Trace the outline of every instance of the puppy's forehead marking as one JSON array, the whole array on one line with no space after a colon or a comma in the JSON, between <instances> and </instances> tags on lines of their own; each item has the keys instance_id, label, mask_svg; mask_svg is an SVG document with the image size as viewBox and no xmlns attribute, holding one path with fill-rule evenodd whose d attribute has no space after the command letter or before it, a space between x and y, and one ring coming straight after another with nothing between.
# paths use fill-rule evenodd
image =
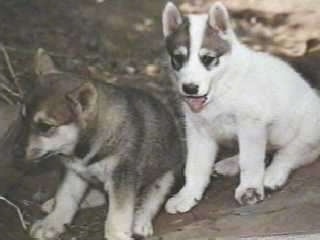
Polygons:
<instances>
[{"instance_id":1,"label":"puppy's forehead marking","mask_svg":"<svg viewBox=\"0 0 320 240\"><path fill-rule=\"evenodd\" d=\"M212 28L207 21L206 27L203 38L203 40L201 48L210 50L216 53L216 55L221 56L229 52L230 52L231 48L230 43L226 40L222 38L220 34L218 29Z\"/></svg>"},{"instance_id":2,"label":"puppy's forehead marking","mask_svg":"<svg viewBox=\"0 0 320 240\"><path fill-rule=\"evenodd\" d=\"M61 101L57 100L55 101L45 101L38 106L37 107L33 117L34 122L43 121L50 123L54 125L64 125L74 121L74 117L73 113L70 110L67 103L63 100Z\"/></svg>"},{"instance_id":3,"label":"puppy's forehead marking","mask_svg":"<svg viewBox=\"0 0 320 240\"><path fill-rule=\"evenodd\" d=\"M199 15L189 15L190 27L190 35L191 43L190 50L191 58L195 60L196 59L198 58L199 51L202 43L205 29L206 23L208 16L204 14L203 15L197 14Z\"/></svg>"},{"instance_id":4,"label":"puppy's forehead marking","mask_svg":"<svg viewBox=\"0 0 320 240\"><path fill-rule=\"evenodd\" d=\"M170 55L173 55L175 50L182 47L185 47L189 53L190 43L189 29L190 25L189 20L186 16L185 18L184 16L182 24L179 26L177 30L166 38L166 46L168 51Z\"/></svg>"}]
</instances>

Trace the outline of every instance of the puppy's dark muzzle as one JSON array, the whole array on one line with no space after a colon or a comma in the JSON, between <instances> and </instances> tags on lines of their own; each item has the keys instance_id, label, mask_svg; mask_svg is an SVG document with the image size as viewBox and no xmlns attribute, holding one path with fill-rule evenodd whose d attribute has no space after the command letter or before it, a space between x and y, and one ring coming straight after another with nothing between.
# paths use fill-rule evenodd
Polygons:
<instances>
[{"instance_id":1,"label":"puppy's dark muzzle","mask_svg":"<svg viewBox=\"0 0 320 240\"><path fill-rule=\"evenodd\" d=\"M11 154L13 157L13 165L16 169L20 170L24 170L24 169L28 168L27 163L25 156L25 151L23 147L18 145L15 145L12 149L12 154Z\"/></svg>"},{"instance_id":2,"label":"puppy's dark muzzle","mask_svg":"<svg viewBox=\"0 0 320 240\"><path fill-rule=\"evenodd\" d=\"M13 148L13 157L16 159L23 159L25 156L25 151L22 147L16 146Z\"/></svg>"},{"instance_id":3,"label":"puppy's dark muzzle","mask_svg":"<svg viewBox=\"0 0 320 240\"><path fill-rule=\"evenodd\" d=\"M62 165L59 160L59 156L56 156L58 155L52 153L48 153L38 158L27 158L26 155L25 151L19 149L19 151L15 151L15 157L13 162L14 167L20 171L24 172L28 172L28 175L36 175L40 174L44 172L50 171L54 169L61 169Z\"/></svg>"}]
</instances>

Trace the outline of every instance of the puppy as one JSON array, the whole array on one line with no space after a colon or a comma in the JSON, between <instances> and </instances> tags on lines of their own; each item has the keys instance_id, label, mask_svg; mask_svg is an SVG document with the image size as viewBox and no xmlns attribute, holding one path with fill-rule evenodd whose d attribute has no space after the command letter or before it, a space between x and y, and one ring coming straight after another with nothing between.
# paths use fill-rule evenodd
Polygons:
<instances>
[{"instance_id":1,"label":"puppy","mask_svg":"<svg viewBox=\"0 0 320 240\"><path fill-rule=\"evenodd\" d=\"M216 170L223 175L235 175L240 173L240 183L235 192L235 199L241 204L254 204L264 199L264 188L275 190L280 188L286 183L291 171L316 159L320 153L320 102L319 98L306 81L292 68L288 64L277 58L266 53L256 52L243 45L238 39L232 28L228 11L222 3L216 2L210 8L207 14L182 16L174 4L169 2L163 12L163 32L170 61L170 71L173 79L184 103L183 107L186 118L187 144L188 152L185 174L186 178L186 184L176 195L167 202L166 209L169 213L186 212L196 205L201 198L209 182L212 169L220 146L234 140L238 141L240 151L238 155L220 162L216 165ZM275 152L271 165L265 170L265 158L268 150Z\"/></svg>"},{"instance_id":2,"label":"puppy","mask_svg":"<svg viewBox=\"0 0 320 240\"><path fill-rule=\"evenodd\" d=\"M50 214L33 225L30 232L32 237L43 240L57 238L64 230L64 225L71 223L84 197L89 185L87 180L94 177L103 183L104 189L108 194L109 199L107 219L105 225L105 238L109 240L131 240L133 234L148 236L153 234L152 220L158 211L170 189L177 174L183 165L183 143L181 139L181 132L172 116L160 102L142 91L84 79L79 76L61 72L56 69L51 59L42 50L37 53L37 72L40 76L35 88L27 97L22 113L25 135L21 143L24 147L24 162L32 164L45 160L52 156L63 155L67 166L66 175L55 197L54 207Z\"/></svg>"}]
</instances>

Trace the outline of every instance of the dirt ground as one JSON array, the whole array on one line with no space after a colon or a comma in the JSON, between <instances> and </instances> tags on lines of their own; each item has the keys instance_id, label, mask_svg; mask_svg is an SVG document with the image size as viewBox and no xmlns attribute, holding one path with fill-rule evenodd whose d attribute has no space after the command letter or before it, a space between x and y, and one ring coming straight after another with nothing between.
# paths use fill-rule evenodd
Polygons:
<instances>
[{"instance_id":1,"label":"dirt ground","mask_svg":"<svg viewBox=\"0 0 320 240\"><path fill-rule=\"evenodd\" d=\"M19 94L15 80L21 85L22 92L26 94L34 83L33 58L36 49L41 47L47 50L61 69L100 80L142 88L152 93L164 102L176 112L174 101L175 97L166 70L160 16L165 0L152 1L144 0L107 0L100 2L92 0L42 1L11 0L0 2L0 41L3 45L0 52L0 83L4 83ZM320 195L320 181L319 176L320 164L317 163L296 172L286 188L254 207L239 207L233 198L233 192L237 183L237 179L214 178L203 201L190 213L172 216L162 212L155 222L156 234L164 239L212 239L217 236L252 236L318 232L320 228ZM264 50L280 56L291 62L311 83L315 87L320 89L320 9L320 2L316 0L301 1L295 0L278 1L272 0L224 0L235 20L234 25L242 41L257 50ZM0 147L0 194L8 198L19 206L28 222L32 222L41 217L40 204L54 194L61 172L59 168L51 169L43 168L31 173L16 169L9 148L14 144L10 141ZM60 238L64 240L103 240L103 225L106 211L106 207L80 211L73 225L67 226L67 232ZM28 236L22 228L14 209L4 202L0 202L0 240L28 240ZM0 85L0 137L5 135L17 115L15 102L16 98ZM200 0L176 1L184 12L201 12L206 10L211 1ZM9 70L5 55L6 51L9 56L14 71Z\"/></svg>"}]
</instances>

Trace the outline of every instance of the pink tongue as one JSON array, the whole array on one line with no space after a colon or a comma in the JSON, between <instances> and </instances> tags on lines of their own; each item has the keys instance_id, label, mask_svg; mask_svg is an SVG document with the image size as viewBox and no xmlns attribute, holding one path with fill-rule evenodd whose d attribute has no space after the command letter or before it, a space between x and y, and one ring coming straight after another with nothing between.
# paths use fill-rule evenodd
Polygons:
<instances>
[{"instance_id":1,"label":"pink tongue","mask_svg":"<svg viewBox=\"0 0 320 240\"><path fill-rule=\"evenodd\" d=\"M187 97L186 100L190 107L193 112L200 112L203 108L205 104L206 100L206 97L201 97L195 98Z\"/></svg>"}]
</instances>

